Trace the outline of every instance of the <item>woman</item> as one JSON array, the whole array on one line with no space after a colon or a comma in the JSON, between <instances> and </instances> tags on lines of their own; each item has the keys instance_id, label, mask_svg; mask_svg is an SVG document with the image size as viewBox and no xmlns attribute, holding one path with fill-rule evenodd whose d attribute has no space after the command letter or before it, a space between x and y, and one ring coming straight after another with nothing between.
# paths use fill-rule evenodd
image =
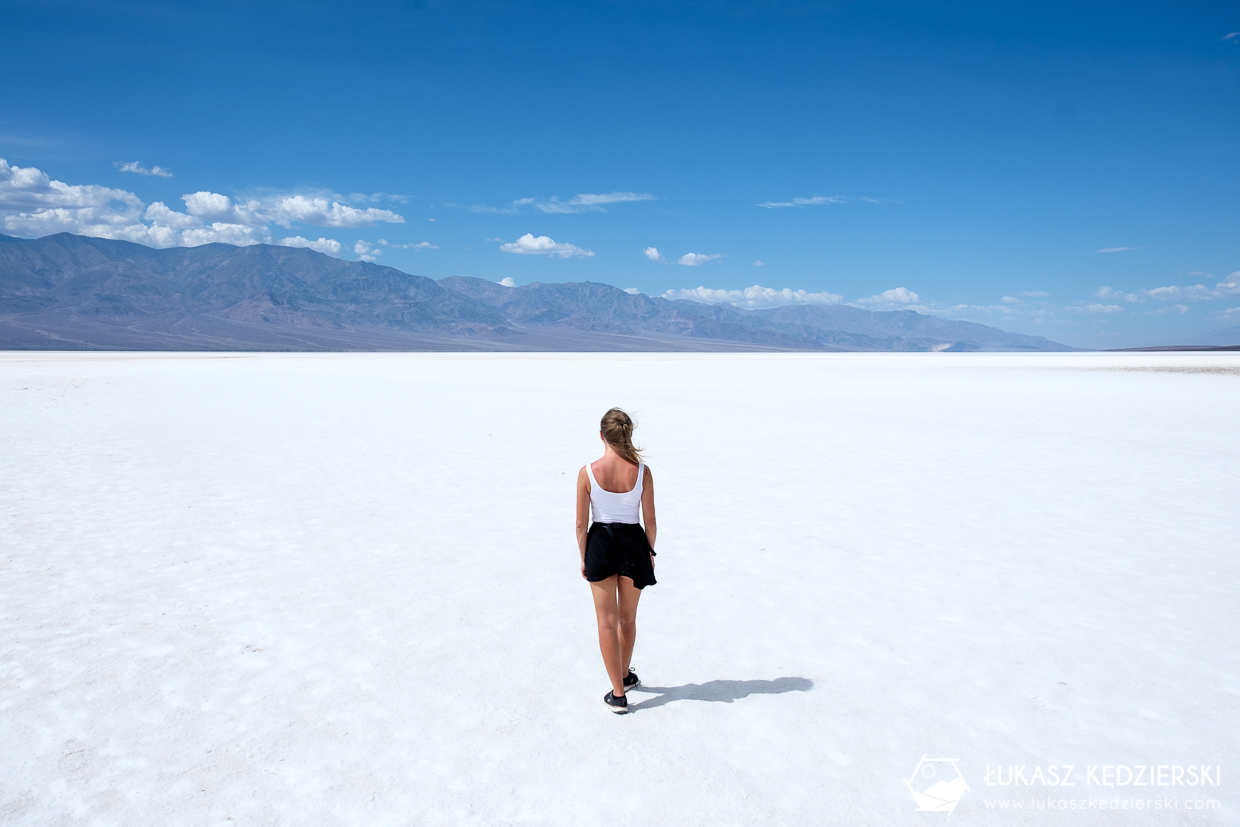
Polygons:
<instances>
[{"instance_id":1,"label":"woman","mask_svg":"<svg viewBox=\"0 0 1240 827\"><path fill-rule=\"evenodd\" d=\"M635 618L642 587L655 584L654 567L656 524L652 475L632 442L633 422L625 412L614 407L601 418L600 435L604 445L604 456L580 470L577 483L576 528L583 578L590 583L597 616L600 650L613 689L603 698L606 705L617 714L628 712L626 691L641 685L638 676L629 668L636 635ZM639 505L645 523L644 533L639 523ZM593 524L588 524L592 510Z\"/></svg>"}]
</instances>

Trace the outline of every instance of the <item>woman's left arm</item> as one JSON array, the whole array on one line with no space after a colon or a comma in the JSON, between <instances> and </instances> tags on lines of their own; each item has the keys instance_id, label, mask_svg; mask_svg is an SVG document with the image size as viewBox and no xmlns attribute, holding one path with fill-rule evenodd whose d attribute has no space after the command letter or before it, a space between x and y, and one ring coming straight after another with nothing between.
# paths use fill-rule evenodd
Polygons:
<instances>
[{"instance_id":1,"label":"woman's left arm","mask_svg":"<svg viewBox=\"0 0 1240 827\"><path fill-rule=\"evenodd\" d=\"M654 500L654 490L653 477L649 467L645 467L644 471L643 488L641 504L646 536L650 547L654 550L657 534L657 524Z\"/></svg>"}]
</instances>

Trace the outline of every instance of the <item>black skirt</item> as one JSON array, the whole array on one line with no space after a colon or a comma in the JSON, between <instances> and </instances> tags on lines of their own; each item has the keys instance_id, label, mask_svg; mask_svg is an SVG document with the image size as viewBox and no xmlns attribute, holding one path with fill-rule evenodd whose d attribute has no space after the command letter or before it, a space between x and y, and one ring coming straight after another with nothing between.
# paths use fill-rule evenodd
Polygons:
<instances>
[{"instance_id":1,"label":"black skirt","mask_svg":"<svg viewBox=\"0 0 1240 827\"><path fill-rule=\"evenodd\" d=\"M639 524L594 522L588 532L585 560L586 580L597 582L617 574L631 579L638 590L656 583L651 556L654 552L648 542L644 531Z\"/></svg>"}]
</instances>

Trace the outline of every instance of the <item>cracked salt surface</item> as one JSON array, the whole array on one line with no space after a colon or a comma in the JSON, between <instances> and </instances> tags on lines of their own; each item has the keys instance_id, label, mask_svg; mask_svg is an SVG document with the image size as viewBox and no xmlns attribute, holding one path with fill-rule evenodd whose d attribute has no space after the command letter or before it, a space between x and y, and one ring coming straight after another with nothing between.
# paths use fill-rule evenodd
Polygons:
<instances>
[{"instance_id":1,"label":"cracked salt surface","mask_svg":"<svg viewBox=\"0 0 1240 827\"><path fill-rule=\"evenodd\" d=\"M924 756L956 758L967 784L952 823L1237 823L1238 675L1240 488L1240 382L1196 371L1240 367L1238 354L600 355L436 354L234 355L0 353L0 821L6 825L117 824L916 824L943 816L916 812L905 781ZM635 413L660 498L659 583L642 598L635 666L647 684L628 717L608 713L588 591L579 578L571 524L575 471L599 453L595 422L615 403ZM988 764L1221 764L1220 811L1060 814L986 811Z\"/></svg>"}]
</instances>

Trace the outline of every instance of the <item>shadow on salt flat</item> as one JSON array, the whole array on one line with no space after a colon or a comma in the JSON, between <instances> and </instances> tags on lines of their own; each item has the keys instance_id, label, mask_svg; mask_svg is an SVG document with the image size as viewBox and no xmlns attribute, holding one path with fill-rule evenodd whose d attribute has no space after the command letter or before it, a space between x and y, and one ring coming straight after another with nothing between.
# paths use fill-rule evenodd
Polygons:
<instances>
[{"instance_id":1,"label":"shadow on salt flat","mask_svg":"<svg viewBox=\"0 0 1240 827\"><path fill-rule=\"evenodd\" d=\"M630 712L655 708L676 701L687 700L729 703L756 694L780 694L789 692L810 690L814 685L811 680L797 677L786 677L773 680L714 680L699 684L688 684L676 687L642 686L632 691L639 693L655 693L657 697L629 705Z\"/></svg>"}]
</instances>

